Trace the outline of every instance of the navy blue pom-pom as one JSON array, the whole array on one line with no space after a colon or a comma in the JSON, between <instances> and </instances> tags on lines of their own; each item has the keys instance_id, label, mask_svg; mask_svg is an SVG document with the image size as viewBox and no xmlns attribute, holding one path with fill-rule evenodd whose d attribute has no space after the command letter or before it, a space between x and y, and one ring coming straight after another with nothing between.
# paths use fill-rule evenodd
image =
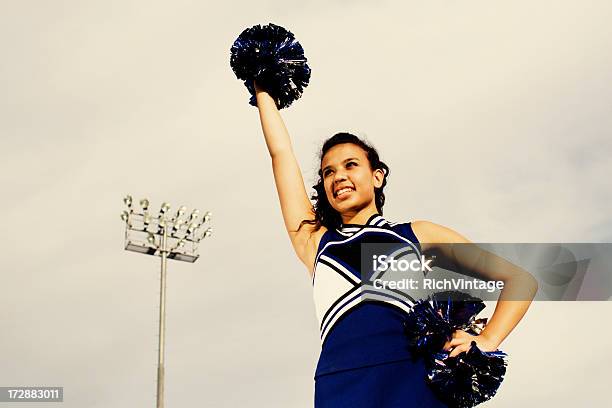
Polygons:
<instances>
[{"instance_id":1,"label":"navy blue pom-pom","mask_svg":"<svg viewBox=\"0 0 612 408\"><path fill-rule=\"evenodd\" d=\"M458 329L463 330L471 334L477 334L473 328L476 322L475 317L486 305L479 299L458 291L447 291L433 294L427 299L419 300L412 308L404 323L405 332L408 337L410 350L414 358L427 356L442 349L445 343L451 339L454 331Z\"/></svg>"},{"instance_id":2,"label":"navy blue pom-pom","mask_svg":"<svg viewBox=\"0 0 612 408\"><path fill-rule=\"evenodd\" d=\"M422 357L426 357L442 349L445 343L451 339L453 331L452 326L442 318L427 300L421 300L413 306L410 313L404 323L404 327L408 340L409 348L414 359Z\"/></svg>"},{"instance_id":3,"label":"navy blue pom-pom","mask_svg":"<svg viewBox=\"0 0 612 408\"><path fill-rule=\"evenodd\" d=\"M301 96L303 90L308 84L311 72L302 47L291 32L280 26L271 23L263 26L258 25L245 29L234 42L231 48L230 64L238 79L242 80L251 94L249 104L256 106L255 92L253 81L256 80L259 86L267 92L274 98L279 109L286 108Z\"/></svg>"},{"instance_id":4,"label":"navy blue pom-pom","mask_svg":"<svg viewBox=\"0 0 612 408\"><path fill-rule=\"evenodd\" d=\"M404 323L406 333L410 350L414 358L424 358L427 369L426 381L436 395L450 407L470 408L493 397L500 385L506 372L506 354L501 351L485 352L480 350L473 340L469 350L450 358L448 352L441 350L446 342L450 341L455 330L462 330L477 336L483 329L487 319L475 319L476 315L486 306L480 299L458 291L446 291L431 295L428 299L420 300L413 306Z\"/></svg>"},{"instance_id":5,"label":"navy blue pom-pom","mask_svg":"<svg viewBox=\"0 0 612 408\"><path fill-rule=\"evenodd\" d=\"M434 309L439 310L444 321L456 329L459 329L468 331L475 320L476 315L482 311L486 306L482 300L465 293L456 291L437 292L430 296L431 301Z\"/></svg>"},{"instance_id":6,"label":"navy blue pom-pom","mask_svg":"<svg viewBox=\"0 0 612 408\"><path fill-rule=\"evenodd\" d=\"M450 407L463 408L470 408L490 399L495 395L506 373L506 355L503 351L483 352L477 347L476 342L472 341L470 349L466 352L461 353L454 357L450 358L447 352L437 352L427 362L428 373L426 381L437 397Z\"/></svg>"}]
</instances>

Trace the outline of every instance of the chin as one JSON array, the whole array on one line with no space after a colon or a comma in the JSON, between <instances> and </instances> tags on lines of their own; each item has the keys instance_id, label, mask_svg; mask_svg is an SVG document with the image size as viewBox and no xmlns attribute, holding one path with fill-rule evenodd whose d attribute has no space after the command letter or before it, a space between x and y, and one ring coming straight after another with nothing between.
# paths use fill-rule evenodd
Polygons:
<instances>
[{"instance_id":1,"label":"chin","mask_svg":"<svg viewBox=\"0 0 612 408\"><path fill-rule=\"evenodd\" d=\"M335 206L333 206L337 211L341 213L344 211L350 210L352 209L359 208L363 203L357 200L351 199L342 202L338 203L337 202Z\"/></svg>"}]
</instances>

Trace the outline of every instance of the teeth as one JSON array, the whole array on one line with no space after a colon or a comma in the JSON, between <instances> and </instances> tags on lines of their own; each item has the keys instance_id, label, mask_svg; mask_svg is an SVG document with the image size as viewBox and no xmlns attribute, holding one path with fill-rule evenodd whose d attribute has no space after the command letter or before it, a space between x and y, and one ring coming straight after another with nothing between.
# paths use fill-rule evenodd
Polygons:
<instances>
[{"instance_id":1,"label":"teeth","mask_svg":"<svg viewBox=\"0 0 612 408\"><path fill-rule=\"evenodd\" d=\"M343 195L341 194L354 190L351 188L344 188L340 190L335 194L338 196Z\"/></svg>"}]
</instances>

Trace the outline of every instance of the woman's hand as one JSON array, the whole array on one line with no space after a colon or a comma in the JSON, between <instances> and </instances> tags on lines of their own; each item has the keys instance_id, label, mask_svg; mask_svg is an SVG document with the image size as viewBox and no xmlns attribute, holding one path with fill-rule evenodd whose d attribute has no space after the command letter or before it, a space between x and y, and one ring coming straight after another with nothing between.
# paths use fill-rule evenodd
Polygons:
<instances>
[{"instance_id":1,"label":"woman's hand","mask_svg":"<svg viewBox=\"0 0 612 408\"><path fill-rule=\"evenodd\" d=\"M260 88L255 80L253 80L253 84L255 91L256 94L262 92L266 92L261 88Z\"/></svg>"},{"instance_id":2,"label":"woman's hand","mask_svg":"<svg viewBox=\"0 0 612 408\"><path fill-rule=\"evenodd\" d=\"M255 80L253 80L253 84L255 91L255 95L257 103L257 108L262 107L266 105L273 106L277 112L278 110L278 105L276 100L264 89L259 86Z\"/></svg>"},{"instance_id":3,"label":"woman's hand","mask_svg":"<svg viewBox=\"0 0 612 408\"><path fill-rule=\"evenodd\" d=\"M487 337L482 335L474 336L462 330L456 330L453 334L451 340L444 345L443 350L450 351L449 357L455 357L462 352L470 350L471 342L475 341L478 347L482 351L493 351L497 350L498 344Z\"/></svg>"}]
</instances>

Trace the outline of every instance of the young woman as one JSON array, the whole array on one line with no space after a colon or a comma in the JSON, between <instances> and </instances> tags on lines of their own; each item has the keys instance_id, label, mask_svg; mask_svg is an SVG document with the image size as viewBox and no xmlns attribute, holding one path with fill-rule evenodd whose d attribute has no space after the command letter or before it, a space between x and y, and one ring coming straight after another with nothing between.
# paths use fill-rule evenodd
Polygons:
<instances>
[{"instance_id":1,"label":"young woman","mask_svg":"<svg viewBox=\"0 0 612 408\"><path fill-rule=\"evenodd\" d=\"M449 228L423 220L401 223L390 222L382 217L385 196L383 192L390 169L380 159L376 150L356 136L346 133L338 133L324 142L314 207L307 194L302 175L293 151L289 135L273 98L255 84L257 104L263 132L272 163L275 181L285 225L296 254L304 264L313 282L314 298L321 331L322 347L315 375L315 404L317 408L334 407L444 407L425 383L425 368L422 360L415 362L411 360L402 322L408 308L397 307L397 302L367 301L360 294L360 244L367 242L414 242L424 251L438 247L442 254L485 280L503 281L505 285L493 314L484 330L476 337L458 329L444 347L452 357L468 349L474 340L482 351L494 351L524 316L537 289L537 283L531 275L501 258L490 254L487 262L474 262L474 256L450 249L449 243L470 243L466 238ZM404 305L409 307L412 299L407 299Z\"/></svg>"}]
</instances>

